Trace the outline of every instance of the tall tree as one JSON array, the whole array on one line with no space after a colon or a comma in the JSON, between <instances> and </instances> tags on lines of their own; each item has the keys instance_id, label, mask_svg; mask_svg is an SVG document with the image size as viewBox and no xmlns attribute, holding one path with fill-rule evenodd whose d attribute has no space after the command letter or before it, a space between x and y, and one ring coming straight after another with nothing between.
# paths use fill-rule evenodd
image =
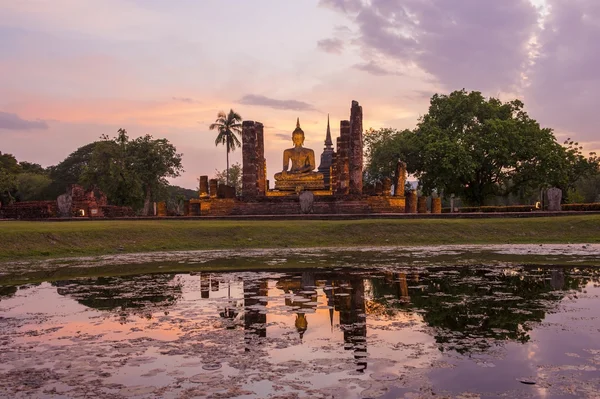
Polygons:
<instances>
[{"instance_id":1,"label":"tall tree","mask_svg":"<svg viewBox=\"0 0 600 399\"><path fill-rule=\"evenodd\" d=\"M229 185L229 153L239 147L241 147L241 143L237 136L241 135L242 117L231 109L227 115L222 111L219 112L217 118L214 123L209 126L209 130L217 130L218 134L215 140L215 146L222 144L226 146L227 168L227 173L226 184Z\"/></svg>"}]
</instances>

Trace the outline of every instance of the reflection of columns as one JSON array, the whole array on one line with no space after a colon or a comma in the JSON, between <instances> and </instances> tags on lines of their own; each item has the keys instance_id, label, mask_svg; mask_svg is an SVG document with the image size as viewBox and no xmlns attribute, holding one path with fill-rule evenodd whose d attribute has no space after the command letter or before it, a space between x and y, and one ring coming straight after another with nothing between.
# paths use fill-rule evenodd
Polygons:
<instances>
[{"instance_id":1,"label":"reflection of columns","mask_svg":"<svg viewBox=\"0 0 600 399\"><path fill-rule=\"evenodd\" d=\"M556 269L555 270L551 270L551 281L550 279L551 287L555 290L560 290L564 289L565 281L564 269Z\"/></svg>"},{"instance_id":2,"label":"reflection of columns","mask_svg":"<svg viewBox=\"0 0 600 399\"><path fill-rule=\"evenodd\" d=\"M219 281L211 278L210 282L211 286L211 288L210 286L211 291L219 291Z\"/></svg>"},{"instance_id":3,"label":"reflection of columns","mask_svg":"<svg viewBox=\"0 0 600 399\"><path fill-rule=\"evenodd\" d=\"M406 275L405 273L399 273L399 282L400 294L401 298L406 300L409 301L410 299L409 293L408 291L408 287Z\"/></svg>"},{"instance_id":4,"label":"reflection of columns","mask_svg":"<svg viewBox=\"0 0 600 399\"><path fill-rule=\"evenodd\" d=\"M210 275L207 273L200 273L200 286L201 298L205 299L209 298L210 284Z\"/></svg>"},{"instance_id":5,"label":"reflection of columns","mask_svg":"<svg viewBox=\"0 0 600 399\"><path fill-rule=\"evenodd\" d=\"M336 296L337 307L340 314L340 326L343 331L345 346L345 350L353 350L355 360L357 367L357 371L364 371L367 367L367 363L366 354L367 350L366 335L366 322L364 290L364 279L350 280L352 289L349 296Z\"/></svg>"},{"instance_id":6,"label":"reflection of columns","mask_svg":"<svg viewBox=\"0 0 600 399\"><path fill-rule=\"evenodd\" d=\"M266 312L249 308L255 305L259 305L266 306L268 302L267 299L260 299L252 298L257 296L266 297L268 296L268 282L266 279L262 279L257 282L244 282L244 307L245 311L244 316L244 323L246 351L250 351L250 344L253 339L257 337L263 338L266 337Z\"/></svg>"}]
</instances>

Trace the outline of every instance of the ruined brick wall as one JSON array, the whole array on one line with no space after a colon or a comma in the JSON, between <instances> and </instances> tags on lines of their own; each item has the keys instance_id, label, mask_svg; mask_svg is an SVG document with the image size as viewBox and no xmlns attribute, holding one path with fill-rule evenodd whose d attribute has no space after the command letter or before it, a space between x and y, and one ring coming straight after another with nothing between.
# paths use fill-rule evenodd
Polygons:
<instances>
[{"instance_id":1,"label":"ruined brick wall","mask_svg":"<svg viewBox=\"0 0 600 399\"><path fill-rule=\"evenodd\" d=\"M43 219L57 216L57 206L55 201L28 201L26 202L17 202L6 206L2 208L3 217L11 219Z\"/></svg>"},{"instance_id":2,"label":"ruined brick wall","mask_svg":"<svg viewBox=\"0 0 600 399\"><path fill-rule=\"evenodd\" d=\"M362 194L363 184L363 115L362 108L357 101L352 101L351 110L351 114L349 124L349 151L348 155L349 161L349 194L358 195Z\"/></svg>"}]
</instances>

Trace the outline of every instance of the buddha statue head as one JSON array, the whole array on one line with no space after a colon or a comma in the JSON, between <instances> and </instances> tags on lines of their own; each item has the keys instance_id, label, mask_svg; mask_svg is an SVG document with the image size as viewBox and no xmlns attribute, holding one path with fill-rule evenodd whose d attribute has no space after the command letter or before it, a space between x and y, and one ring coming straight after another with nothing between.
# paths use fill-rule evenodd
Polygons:
<instances>
[{"instance_id":1,"label":"buddha statue head","mask_svg":"<svg viewBox=\"0 0 600 399\"><path fill-rule=\"evenodd\" d=\"M305 137L304 133L300 126L299 119L298 117L297 122L296 128L292 133L292 140L295 146L298 147L302 146L304 142L305 138Z\"/></svg>"}]
</instances>

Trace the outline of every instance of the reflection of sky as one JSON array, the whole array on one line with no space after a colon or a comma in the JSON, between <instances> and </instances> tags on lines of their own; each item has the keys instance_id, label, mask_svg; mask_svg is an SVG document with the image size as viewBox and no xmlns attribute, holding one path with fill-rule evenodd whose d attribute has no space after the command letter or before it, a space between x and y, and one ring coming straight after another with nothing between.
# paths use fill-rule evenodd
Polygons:
<instances>
[{"instance_id":1,"label":"reflection of sky","mask_svg":"<svg viewBox=\"0 0 600 399\"><path fill-rule=\"evenodd\" d=\"M27 344L35 347L19 362L0 353L0 373L33 361L40 366L59 367L61 360L56 348L63 347L86 352L79 359L82 365L94 358L96 351L111 357L128 357L128 362L106 380L127 384L144 384L150 382L143 374L152 374L152 384L162 386L170 384L175 376L190 377L211 359L223 362L219 373L235 378L240 377L240 370L212 355L188 356L180 349L185 345L218 346L220 341L229 342L231 353L221 353L221 359L238 355L256 362L276 365L293 363L326 365L327 373L303 369L289 375L290 380L300 378L316 389L331 387L337 380L351 377L370 382L369 376L379 373L405 374L411 376L402 389L391 387L390 394L398 394L421 384L431 384L437 391L522 394L529 393L542 397L560 397L547 384L559 375L575 378L584 387L589 378L597 378L597 369L590 366L590 350L599 350L597 336L600 307L598 303L599 288L590 283L578 298L571 296L562 300L559 311L550 314L530 331L531 340L524 344L507 341L495 341L486 351L462 355L452 351L442 352L435 341L436 330L424 323L422 315L402 306L392 313L381 312L379 308L366 306L366 373L356 373L354 352L345 348L342 313L352 298L362 298L363 303L353 304L363 308L374 300L373 288L368 280L316 281L313 295L300 279L277 280L264 273L267 291L265 296L259 289L253 273L243 275L254 280L249 290L246 282L233 275L178 275L177 279L183 294L173 305L163 309L151 303L146 312L128 314L126 309L115 309L109 312L87 308L68 296L57 295L56 288L46 283L17 292L14 296L0 301L0 311L7 321L0 331L18 344ZM237 317L235 330L226 330L219 314L226 306L235 307L242 315L245 292L247 298L261 298L251 306L266 313L266 338L257 340L257 346L244 356L244 323ZM270 382L255 378L249 387L265 394L273 388ZM306 329L301 340L296 324L299 312L306 316ZM533 387L518 382L521 377L538 382ZM338 298L331 318L329 307L331 298ZM204 339L195 338L189 343L189 334L200 334ZM395 297L406 291L406 286L400 286ZM364 287L364 293L354 291L354 287ZM351 398L359 392L355 390L348 393ZM250 367L241 373L254 373ZM260 368L259 363L248 363L254 367ZM201 292L208 288L208 298ZM177 369L181 374L168 374ZM57 353L56 358L45 353Z\"/></svg>"}]
</instances>

